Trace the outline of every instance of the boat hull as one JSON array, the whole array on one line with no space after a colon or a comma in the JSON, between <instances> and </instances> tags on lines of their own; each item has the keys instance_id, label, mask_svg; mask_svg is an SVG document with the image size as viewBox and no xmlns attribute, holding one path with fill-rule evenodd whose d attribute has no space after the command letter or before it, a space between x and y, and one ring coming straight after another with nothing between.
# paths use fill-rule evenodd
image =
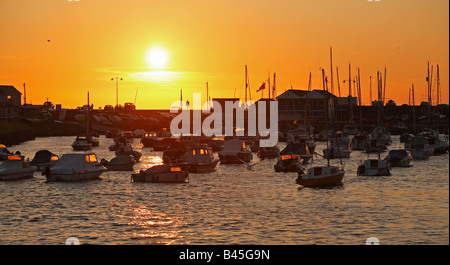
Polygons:
<instances>
[{"instance_id":1,"label":"boat hull","mask_svg":"<svg viewBox=\"0 0 450 265\"><path fill-rule=\"evenodd\" d=\"M47 182L76 182L90 180L96 180L100 179L100 175L102 174L104 170L101 170L97 171L85 172L63 173L53 173L50 171L47 175L46 173L46 178Z\"/></svg>"},{"instance_id":2,"label":"boat hull","mask_svg":"<svg viewBox=\"0 0 450 265\"><path fill-rule=\"evenodd\" d=\"M292 163L287 166L284 167L278 164L274 165L274 168L275 172L298 172L300 168L300 163L296 162L298 163Z\"/></svg>"},{"instance_id":3,"label":"boat hull","mask_svg":"<svg viewBox=\"0 0 450 265\"><path fill-rule=\"evenodd\" d=\"M223 164L240 164L249 163L252 159L252 154L250 153L240 153L236 155L223 155L219 154L220 163Z\"/></svg>"},{"instance_id":4,"label":"boat hull","mask_svg":"<svg viewBox=\"0 0 450 265\"><path fill-rule=\"evenodd\" d=\"M92 149L92 144L88 144L90 145L72 145L73 150L76 151L87 151Z\"/></svg>"},{"instance_id":5,"label":"boat hull","mask_svg":"<svg viewBox=\"0 0 450 265\"><path fill-rule=\"evenodd\" d=\"M132 182L140 182L161 183L185 183L189 182L189 176L187 172L179 171L181 172L166 172L154 174L142 172L143 173L132 174L131 178Z\"/></svg>"},{"instance_id":6,"label":"boat hull","mask_svg":"<svg viewBox=\"0 0 450 265\"><path fill-rule=\"evenodd\" d=\"M410 150L411 154L414 159L421 160L427 160L431 156L433 151L431 150Z\"/></svg>"},{"instance_id":7,"label":"boat hull","mask_svg":"<svg viewBox=\"0 0 450 265\"><path fill-rule=\"evenodd\" d=\"M215 171L215 168L219 161L220 160L215 160L210 163L201 163L194 165L189 165L187 169L188 172L197 173L205 173Z\"/></svg>"},{"instance_id":8,"label":"boat hull","mask_svg":"<svg viewBox=\"0 0 450 265\"><path fill-rule=\"evenodd\" d=\"M360 176L388 176L390 175L390 171L388 167L376 168L366 168L363 166L359 166L357 170L357 175Z\"/></svg>"},{"instance_id":9,"label":"boat hull","mask_svg":"<svg viewBox=\"0 0 450 265\"><path fill-rule=\"evenodd\" d=\"M34 166L34 169L29 170L29 171L13 173L0 174L0 181L7 181L24 179L28 179L33 178L36 169Z\"/></svg>"},{"instance_id":10,"label":"boat hull","mask_svg":"<svg viewBox=\"0 0 450 265\"><path fill-rule=\"evenodd\" d=\"M107 169L109 171L133 171L133 168L134 164L125 164L121 165L119 164L115 165L111 165L103 164Z\"/></svg>"},{"instance_id":11,"label":"boat hull","mask_svg":"<svg viewBox=\"0 0 450 265\"><path fill-rule=\"evenodd\" d=\"M296 181L299 185L306 187L325 187L340 186L342 185L342 181L345 173L343 172L338 173L338 174L321 177L313 178L307 178L304 176L299 176Z\"/></svg>"}]
</instances>

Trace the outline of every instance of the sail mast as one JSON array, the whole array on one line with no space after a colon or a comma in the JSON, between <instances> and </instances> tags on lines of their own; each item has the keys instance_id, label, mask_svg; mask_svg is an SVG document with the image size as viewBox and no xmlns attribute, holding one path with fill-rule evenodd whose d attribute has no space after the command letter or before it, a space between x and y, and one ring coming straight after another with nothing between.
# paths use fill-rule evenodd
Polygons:
<instances>
[{"instance_id":1,"label":"sail mast","mask_svg":"<svg viewBox=\"0 0 450 265\"><path fill-rule=\"evenodd\" d=\"M334 94L334 90L333 75L333 71L332 56L332 47L330 47L330 57L331 73L331 93Z\"/></svg>"},{"instance_id":2,"label":"sail mast","mask_svg":"<svg viewBox=\"0 0 450 265\"><path fill-rule=\"evenodd\" d=\"M248 82L247 69L247 65L245 65L245 102L247 102L247 94Z\"/></svg>"},{"instance_id":3,"label":"sail mast","mask_svg":"<svg viewBox=\"0 0 450 265\"><path fill-rule=\"evenodd\" d=\"M328 94L326 94L325 99L325 127L327 143L327 150L329 150L329 146L328 131ZM323 90L326 91L325 84L325 75L323 67L322 69L322 76L323 86ZM327 157L327 166L330 166L330 162L329 160L330 154L328 154Z\"/></svg>"}]
</instances>

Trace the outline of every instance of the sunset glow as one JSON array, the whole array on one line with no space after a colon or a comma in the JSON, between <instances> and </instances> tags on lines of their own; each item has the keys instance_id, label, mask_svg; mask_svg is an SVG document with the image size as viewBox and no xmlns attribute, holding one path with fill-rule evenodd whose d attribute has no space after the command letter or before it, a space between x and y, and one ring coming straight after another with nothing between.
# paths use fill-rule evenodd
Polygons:
<instances>
[{"instance_id":1,"label":"sunset glow","mask_svg":"<svg viewBox=\"0 0 450 265\"><path fill-rule=\"evenodd\" d=\"M0 84L14 86L23 93L23 83L27 83L27 102L40 105L47 99L66 108L73 108L85 104L85 91L90 90L91 100L96 108L115 103L115 83L109 80L116 75L124 78L119 84L119 104L135 100L136 86L140 88L136 104L138 109L168 109L172 102L179 99L179 90L183 89L184 98L191 101L193 93L206 93L205 82L209 83L210 97L244 97L244 66L247 65L253 100L258 100L262 93L255 93L261 83L277 72L276 88L278 95L288 89L307 89L309 75L311 71L313 89L321 89L321 67L331 76L329 48L333 48L333 68L334 94L348 95L349 63L353 79L360 68L363 104L369 104L370 76L374 77L378 71L387 70L386 100L392 99L399 105L408 104L410 87L414 83L416 105L427 98L427 62L434 66L433 81L433 100L436 100L436 68L439 63L440 71L441 103L449 103L449 2L445 0L390 0L372 1L362 0L322 1L302 0L254 0L240 1L196 0L192 1L104 0L67 1L63 0L22 1L2 0L0 4L0 30L3 40L0 44ZM373 89L372 98L376 95Z\"/></svg>"}]
</instances>

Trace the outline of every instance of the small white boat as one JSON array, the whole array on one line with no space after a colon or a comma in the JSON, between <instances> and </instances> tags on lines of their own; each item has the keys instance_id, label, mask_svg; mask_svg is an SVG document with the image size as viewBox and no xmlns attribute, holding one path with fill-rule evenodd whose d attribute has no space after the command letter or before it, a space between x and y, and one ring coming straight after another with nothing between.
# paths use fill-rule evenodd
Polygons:
<instances>
[{"instance_id":1,"label":"small white boat","mask_svg":"<svg viewBox=\"0 0 450 265\"><path fill-rule=\"evenodd\" d=\"M223 150L219 153L220 164L241 164L250 162L253 158L253 156L251 152L247 149L243 140L237 139L232 139L225 141Z\"/></svg>"},{"instance_id":2,"label":"small white boat","mask_svg":"<svg viewBox=\"0 0 450 265\"><path fill-rule=\"evenodd\" d=\"M60 158L52 168L46 168L43 174L46 178L48 182L58 181L65 182L75 182L79 181L100 179L100 175L107 169L99 163L95 154L91 152L87 153L65 154Z\"/></svg>"},{"instance_id":3,"label":"small white boat","mask_svg":"<svg viewBox=\"0 0 450 265\"><path fill-rule=\"evenodd\" d=\"M72 147L74 151L87 151L92 149L92 145L88 139L84 136L77 136L76 140L73 142Z\"/></svg>"},{"instance_id":4,"label":"small white boat","mask_svg":"<svg viewBox=\"0 0 450 265\"><path fill-rule=\"evenodd\" d=\"M131 182L140 182L163 183L185 183L189 182L189 173L186 171L182 171L181 168L169 165L163 164L165 165L157 165L152 167L145 170L146 171L142 170L138 173L133 173L131 176Z\"/></svg>"},{"instance_id":5,"label":"small white boat","mask_svg":"<svg viewBox=\"0 0 450 265\"><path fill-rule=\"evenodd\" d=\"M338 186L342 185L342 181L345 174L345 170L341 167L333 166L317 166L308 168L306 174L301 168L298 173L298 177L296 183L304 187L329 187Z\"/></svg>"},{"instance_id":6,"label":"small white boat","mask_svg":"<svg viewBox=\"0 0 450 265\"><path fill-rule=\"evenodd\" d=\"M34 174L38 167L31 166L31 163L27 161L23 161L23 157L16 155L9 155L6 160L0 161L0 181L14 180L32 178Z\"/></svg>"},{"instance_id":7,"label":"small white boat","mask_svg":"<svg viewBox=\"0 0 450 265\"><path fill-rule=\"evenodd\" d=\"M367 159L357 167L357 175L360 176L389 176L391 167L387 161L380 159Z\"/></svg>"},{"instance_id":8,"label":"small white boat","mask_svg":"<svg viewBox=\"0 0 450 265\"><path fill-rule=\"evenodd\" d=\"M172 166L179 167L184 171L187 171L191 173L201 173L210 172L214 171L217 164L218 164L219 160L214 158L214 155L211 147L202 145L195 147L190 147L184 155L183 162L177 163L171 163Z\"/></svg>"},{"instance_id":9,"label":"small white boat","mask_svg":"<svg viewBox=\"0 0 450 265\"><path fill-rule=\"evenodd\" d=\"M136 161L132 155L120 155L122 156L117 156L108 161L106 159L102 159L100 163L108 169L106 170L113 171L132 171L133 167L136 162Z\"/></svg>"},{"instance_id":10,"label":"small white boat","mask_svg":"<svg viewBox=\"0 0 450 265\"><path fill-rule=\"evenodd\" d=\"M323 154L325 158L331 158L329 159L338 158L349 158L351 153L350 142L350 138L345 134L341 131L336 131L330 138L330 147L326 149L323 150Z\"/></svg>"}]
</instances>

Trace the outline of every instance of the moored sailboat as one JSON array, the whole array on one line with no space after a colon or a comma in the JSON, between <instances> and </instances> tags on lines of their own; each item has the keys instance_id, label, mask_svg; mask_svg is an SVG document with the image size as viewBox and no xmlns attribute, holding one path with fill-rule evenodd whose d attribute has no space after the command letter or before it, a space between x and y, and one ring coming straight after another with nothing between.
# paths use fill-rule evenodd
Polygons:
<instances>
[{"instance_id":1,"label":"moored sailboat","mask_svg":"<svg viewBox=\"0 0 450 265\"><path fill-rule=\"evenodd\" d=\"M307 172L304 172L303 169L299 169L298 173L298 177L295 182L303 187L329 187L338 186L342 185L342 181L345 174L342 162L339 166L330 166L330 157L327 157L327 166L315 166L308 168ZM326 130L324 131L328 132L328 115L329 107L328 109L329 100L327 95L325 105L326 107L325 112L326 120L325 118ZM322 68L323 85L325 91L325 80L324 71ZM327 149L329 145L328 140L328 135L326 135L327 141Z\"/></svg>"}]
</instances>

